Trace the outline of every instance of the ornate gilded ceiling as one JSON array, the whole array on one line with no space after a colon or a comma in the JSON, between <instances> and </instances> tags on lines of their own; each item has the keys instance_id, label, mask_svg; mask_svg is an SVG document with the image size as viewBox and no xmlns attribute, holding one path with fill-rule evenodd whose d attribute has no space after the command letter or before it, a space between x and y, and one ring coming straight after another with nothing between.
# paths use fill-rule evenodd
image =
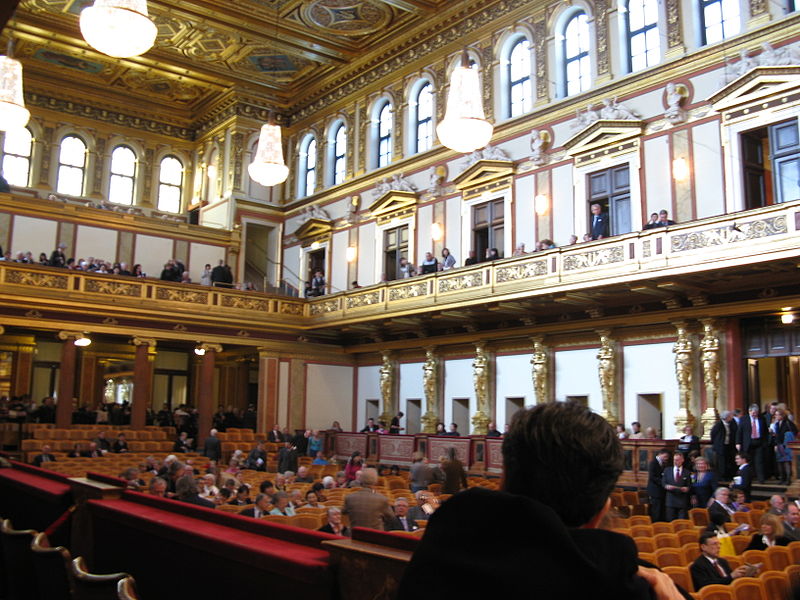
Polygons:
<instances>
[{"instance_id":1,"label":"ornate gilded ceiling","mask_svg":"<svg viewBox=\"0 0 800 600\"><path fill-rule=\"evenodd\" d=\"M329 82L370 54L383 53L421 28L429 29L443 13L452 14L461 4L444 0L148 0L150 14L159 29L155 47L141 57L124 60L112 59L91 49L80 35L78 22L80 11L94 0L21 0L15 16L4 30L4 37L11 35L17 39L16 55L24 62L27 90L48 96L59 90L73 101L92 100L109 108L119 108L121 98L133 112L153 111L188 125L232 90L260 99L290 113L296 103L317 94ZM84 98L74 97L79 88Z\"/></svg>"}]
</instances>

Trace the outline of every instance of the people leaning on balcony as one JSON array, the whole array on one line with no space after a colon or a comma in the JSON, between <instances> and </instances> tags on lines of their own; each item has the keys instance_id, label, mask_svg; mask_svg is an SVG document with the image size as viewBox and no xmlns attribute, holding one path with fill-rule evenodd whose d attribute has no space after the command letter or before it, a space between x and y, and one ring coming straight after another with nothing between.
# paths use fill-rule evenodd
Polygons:
<instances>
[{"instance_id":1,"label":"people leaning on balcony","mask_svg":"<svg viewBox=\"0 0 800 600\"><path fill-rule=\"evenodd\" d=\"M426 252L425 257L420 266L420 274L423 275L438 272L438 261L431 252Z\"/></svg>"},{"instance_id":2,"label":"people leaning on balcony","mask_svg":"<svg viewBox=\"0 0 800 600\"><path fill-rule=\"evenodd\" d=\"M452 269L456 267L456 261L455 256L454 258L447 247L442 250L442 260L440 264L440 270L444 270L443 271Z\"/></svg>"}]
</instances>

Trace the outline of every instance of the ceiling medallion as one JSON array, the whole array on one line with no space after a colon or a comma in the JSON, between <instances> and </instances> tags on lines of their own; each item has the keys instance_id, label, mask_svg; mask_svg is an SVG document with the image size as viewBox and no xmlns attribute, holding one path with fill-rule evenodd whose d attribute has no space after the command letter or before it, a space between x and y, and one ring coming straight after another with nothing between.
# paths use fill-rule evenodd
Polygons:
<instances>
[{"instance_id":1,"label":"ceiling medallion","mask_svg":"<svg viewBox=\"0 0 800 600\"><path fill-rule=\"evenodd\" d=\"M348 0L314 0L305 7L305 17L309 24L329 33L351 36L367 34L378 30L388 24L391 18L391 13L389 9L377 2Z\"/></svg>"}]
</instances>

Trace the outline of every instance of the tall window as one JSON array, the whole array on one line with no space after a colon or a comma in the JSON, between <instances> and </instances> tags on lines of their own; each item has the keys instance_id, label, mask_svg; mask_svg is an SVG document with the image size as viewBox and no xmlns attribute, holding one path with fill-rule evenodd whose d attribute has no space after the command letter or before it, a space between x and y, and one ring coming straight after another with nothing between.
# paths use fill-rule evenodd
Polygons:
<instances>
[{"instance_id":1,"label":"tall window","mask_svg":"<svg viewBox=\"0 0 800 600\"><path fill-rule=\"evenodd\" d=\"M614 167L590 174L588 178L588 185L589 195L587 209L588 231L591 231L592 216L591 211L591 204L600 204L601 212L610 216L609 229L610 236L631 232L631 206L629 165L625 165Z\"/></svg>"},{"instance_id":2,"label":"tall window","mask_svg":"<svg viewBox=\"0 0 800 600\"><path fill-rule=\"evenodd\" d=\"M298 169L299 174L298 181L298 195L302 197L310 195L314 193L316 185L317 147L316 138L309 134L303 138L299 148Z\"/></svg>"},{"instance_id":3,"label":"tall window","mask_svg":"<svg viewBox=\"0 0 800 600\"><path fill-rule=\"evenodd\" d=\"M346 150L347 138L345 125L341 122L338 126L334 135L333 154L333 184L336 185L344 182L346 170Z\"/></svg>"},{"instance_id":4,"label":"tall window","mask_svg":"<svg viewBox=\"0 0 800 600\"><path fill-rule=\"evenodd\" d=\"M136 166L136 156L131 148L124 146L117 146L113 151L111 157L111 173L109 191L109 200L115 203L127 205L133 205L134 185Z\"/></svg>"},{"instance_id":5,"label":"tall window","mask_svg":"<svg viewBox=\"0 0 800 600\"><path fill-rule=\"evenodd\" d=\"M386 166L391 162L392 156L392 129L393 123L392 108L390 102L385 102L378 115L377 131L378 153L378 159L377 164L378 168Z\"/></svg>"},{"instance_id":6,"label":"tall window","mask_svg":"<svg viewBox=\"0 0 800 600\"><path fill-rule=\"evenodd\" d=\"M432 86L430 82L427 82L419 88L416 99L415 153L419 153L428 150L432 147L433 137L433 101Z\"/></svg>"},{"instance_id":7,"label":"tall window","mask_svg":"<svg viewBox=\"0 0 800 600\"><path fill-rule=\"evenodd\" d=\"M9 184L26 188L29 184L32 147L32 133L26 128L17 128L6 132L3 149L2 173Z\"/></svg>"},{"instance_id":8,"label":"tall window","mask_svg":"<svg viewBox=\"0 0 800 600\"><path fill-rule=\"evenodd\" d=\"M396 227L384 231L384 275L386 280L389 281L397 279L399 275L400 260L408 257L409 229L407 225Z\"/></svg>"},{"instance_id":9,"label":"tall window","mask_svg":"<svg viewBox=\"0 0 800 600\"><path fill-rule=\"evenodd\" d=\"M659 62L660 56L660 41L657 23L658 13L658 0L629 0L625 16L627 28L628 52L628 66L629 72L635 72L653 66Z\"/></svg>"},{"instance_id":10,"label":"tall window","mask_svg":"<svg viewBox=\"0 0 800 600\"><path fill-rule=\"evenodd\" d=\"M530 47L528 39L520 39L513 47L509 53L508 70L509 94L509 117L515 117L530 111L532 105Z\"/></svg>"},{"instance_id":11,"label":"tall window","mask_svg":"<svg viewBox=\"0 0 800 600\"><path fill-rule=\"evenodd\" d=\"M83 192L85 175L87 146L82 139L73 135L68 135L61 140L59 158L59 163L57 179L57 192L68 195L81 196Z\"/></svg>"},{"instance_id":12,"label":"tall window","mask_svg":"<svg viewBox=\"0 0 800 600\"><path fill-rule=\"evenodd\" d=\"M703 44L711 44L721 41L739 33L740 29L740 12L738 0L700 0L701 24L702 40Z\"/></svg>"},{"instance_id":13,"label":"tall window","mask_svg":"<svg viewBox=\"0 0 800 600\"><path fill-rule=\"evenodd\" d=\"M474 206L472 210L473 249L475 250L478 260L483 260L487 249L497 249L500 256L502 256L504 244L504 201L502 198Z\"/></svg>"},{"instance_id":14,"label":"tall window","mask_svg":"<svg viewBox=\"0 0 800 600\"><path fill-rule=\"evenodd\" d=\"M796 118L791 120L750 131L741 134L741 140L745 201L745 208L750 209L800 198L800 135Z\"/></svg>"},{"instance_id":15,"label":"tall window","mask_svg":"<svg viewBox=\"0 0 800 600\"><path fill-rule=\"evenodd\" d=\"M589 55L590 41L589 29L587 15L583 12L575 14L565 26L563 44L565 95L569 96L589 89L590 83L590 59Z\"/></svg>"},{"instance_id":16,"label":"tall window","mask_svg":"<svg viewBox=\"0 0 800 600\"><path fill-rule=\"evenodd\" d=\"M158 203L158 210L166 212L171 212L175 213L180 212L181 208L183 173L183 165L181 161L174 156L165 156L160 163L159 178Z\"/></svg>"}]
</instances>

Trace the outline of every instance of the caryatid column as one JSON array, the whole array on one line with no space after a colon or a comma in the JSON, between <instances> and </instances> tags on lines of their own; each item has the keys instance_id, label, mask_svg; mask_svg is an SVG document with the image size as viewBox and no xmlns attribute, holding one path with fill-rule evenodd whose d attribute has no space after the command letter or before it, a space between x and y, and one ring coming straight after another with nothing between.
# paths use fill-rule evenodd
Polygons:
<instances>
[{"instance_id":1,"label":"caryatid column","mask_svg":"<svg viewBox=\"0 0 800 600\"><path fill-rule=\"evenodd\" d=\"M531 361L532 369L532 380L536 403L541 404L549 401L549 349L543 344L544 338L541 336L532 337L533 345L533 353Z\"/></svg>"},{"instance_id":2,"label":"caryatid column","mask_svg":"<svg viewBox=\"0 0 800 600\"><path fill-rule=\"evenodd\" d=\"M486 435L488 432L488 424L491 422L489 402L489 359L485 351L484 342L479 342L476 347L476 354L473 364L473 377L477 406L477 412L472 416L473 434L478 435Z\"/></svg>"},{"instance_id":3,"label":"caryatid column","mask_svg":"<svg viewBox=\"0 0 800 600\"><path fill-rule=\"evenodd\" d=\"M395 400L395 374L396 368L390 352L385 352L382 356L382 364L379 371L382 406L382 412L379 418L382 421L388 426L392 418L396 415Z\"/></svg>"},{"instance_id":4,"label":"caryatid column","mask_svg":"<svg viewBox=\"0 0 800 600\"><path fill-rule=\"evenodd\" d=\"M686 426L694 426L695 418L690 409L692 398L692 374L694 366L692 342L689 335L686 321L679 321L673 323L677 330L677 338L673 347L673 352L675 356L675 370L679 394L679 407L674 422L679 434L683 436L683 431Z\"/></svg>"},{"instance_id":5,"label":"caryatid column","mask_svg":"<svg viewBox=\"0 0 800 600\"><path fill-rule=\"evenodd\" d=\"M136 337L131 338L131 342L135 347L135 357L133 383L133 396L131 410L131 427L136 428L143 428L146 424L147 407L152 403L153 372L153 365L155 357L156 340L152 338Z\"/></svg>"},{"instance_id":6,"label":"caryatid column","mask_svg":"<svg viewBox=\"0 0 800 600\"><path fill-rule=\"evenodd\" d=\"M436 425L439 420L439 405L438 362L434 352L436 348L430 347L426 349L426 359L423 365L423 386L426 403L426 413L421 419L423 426L423 433L432 434L436 432Z\"/></svg>"},{"instance_id":7,"label":"caryatid column","mask_svg":"<svg viewBox=\"0 0 800 600\"><path fill-rule=\"evenodd\" d=\"M704 335L700 343L701 358L703 369L704 384L706 391L706 407L701 418L701 422L703 427L702 438L709 438L711 429L718 420L718 406L720 375L720 342L715 329L715 323L713 319L706 318L700 320L703 326Z\"/></svg>"},{"instance_id":8,"label":"caryatid column","mask_svg":"<svg viewBox=\"0 0 800 600\"><path fill-rule=\"evenodd\" d=\"M619 411L616 380L617 370L616 365L617 359L616 342L612 339L610 330L599 330L601 346L596 357L598 361L598 373L603 403L602 416L614 427L619 421Z\"/></svg>"}]
</instances>

